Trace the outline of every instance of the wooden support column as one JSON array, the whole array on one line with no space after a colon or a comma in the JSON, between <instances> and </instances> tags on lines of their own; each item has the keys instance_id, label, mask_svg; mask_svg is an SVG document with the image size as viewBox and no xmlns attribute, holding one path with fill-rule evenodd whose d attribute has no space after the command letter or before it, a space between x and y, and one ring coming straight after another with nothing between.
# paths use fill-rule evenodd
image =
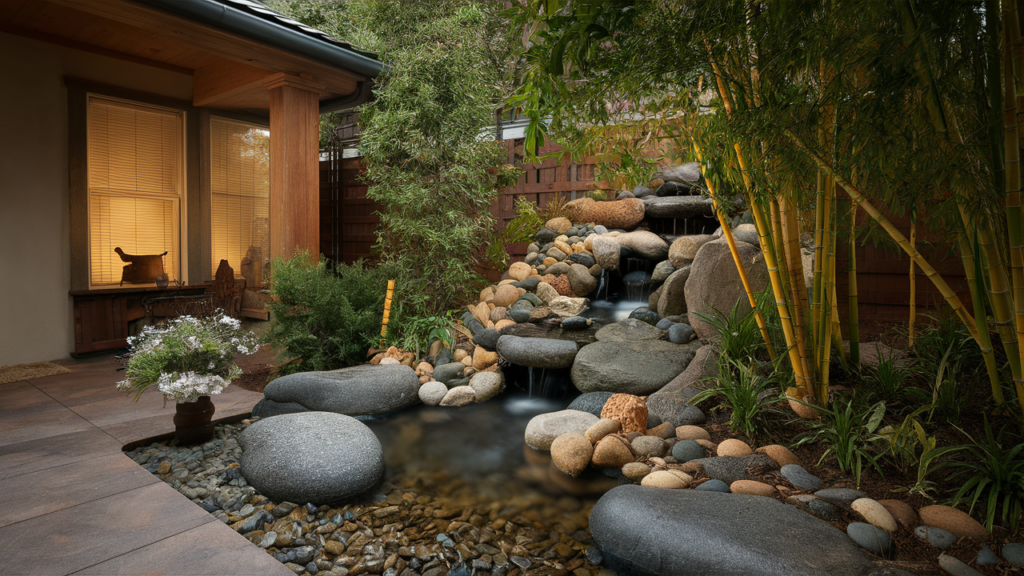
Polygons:
<instances>
[{"instance_id":1,"label":"wooden support column","mask_svg":"<svg viewBox=\"0 0 1024 576\"><path fill-rule=\"evenodd\" d=\"M314 259L319 255L319 98L323 91L323 84L306 78L283 73L272 76L265 82L270 94L270 199L271 233L270 246L271 258L290 258L297 248L306 249Z\"/></svg>"}]
</instances>

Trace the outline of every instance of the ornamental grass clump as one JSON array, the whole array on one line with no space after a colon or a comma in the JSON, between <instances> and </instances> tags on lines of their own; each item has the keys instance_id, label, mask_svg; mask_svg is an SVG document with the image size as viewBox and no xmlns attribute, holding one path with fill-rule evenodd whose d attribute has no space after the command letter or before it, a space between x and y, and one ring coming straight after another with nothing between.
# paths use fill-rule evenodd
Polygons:
<instances>
[{"instance_id":1,"label":"ornamental grass clump","mask_svg":"<svg viewBox=\"0 0 1024 576\"><path fill-rule=\"evenodd\" d=\"M242 371L233 360L237 354L248 355L255 353L260 347L256 335L241 329L240 321L219 312L205 319L186 316L173 319L159 325L146 327L139 336L129 337L130 355L126 364L126 379L117 384L118 389L133 394L136 402L146 390L155 384L163 397L182 403L196 402L200 397L221 393Z\"/></svg>"}]
</instances>

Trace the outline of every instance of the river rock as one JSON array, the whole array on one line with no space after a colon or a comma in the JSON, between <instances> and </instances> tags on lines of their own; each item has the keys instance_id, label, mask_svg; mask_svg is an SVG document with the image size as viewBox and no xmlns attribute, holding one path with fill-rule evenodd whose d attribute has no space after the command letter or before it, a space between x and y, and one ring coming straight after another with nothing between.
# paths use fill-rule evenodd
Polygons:
<instances>
[{"instance_id":1,"label":"river rock","mask_svg":"<svg viewBox=\"0 0 1024 576\"><path fill-rule=\"evenodd\" d=\"M918 514L922 523L931 526L941 528L950 532L959 538L964 537L979 539L986 539L989 535L988 531L976 520L966 513L958 509L942 505L931 505L919 509Z\"/></svg>"},{"instance_id":2,"label":"river rock","mask_svg":"<svg viewBox=\"0 0 1024 576\"><path fill-rule=\"evenodd\" d=\"M684 463L700 459L706 458L707 456L703 448L693 439L677 441L672 448L672 457L676 459L679 463Z\"/></svg>"},{"instance_id":3,"label":"river rock","mask_svg":"<svg viewBox=\"0 0 1024 576\"><path fill-rule=\"evenodd\" d=\"M500 336L496 329L490 328L492 329L486 329L474 336L473 341L474 343L488 351L495 351L496 349L497 341Z\"/></svg>"},{"instance_id":4,"label":"river rock","mask_svg":"<svg viewBox=\"0 0 1024 576\"><path fill-rule=\"evenodd\" d=\"M665 259L668 253L669 245L659 236L649 231L639 230L640 231L629 232L617 235L615 239L621 247L629 248L635 256L658 261Z\"/></svg>"},{"instance_id":5,"label":"river rock","mask_svg":"<svg viewBox=\"0 0 1024 576\"><path fill-rule=\"evenodd\" d=\"M620 322L609 324L598 330L595 336L598 341L607 342L626 342L644 340L656 340L660 339L665 335L665 331L658 329L643 321L633 318L628 318Z\"/></svg>"},{"instance_id":6,"label":"river rock","mask_svg":"<svg viewBox=\"0 0 1024 576\"><path fill-rule=\"evenodd\" d=\"M722 493L730 493L729 486L724 482L714 479L709 479L696 487L695 490Z\"/></svg>"},{"instance_id":7,"label":"river rock","mask_svg":"<svg viewBox=\"0 0 1024 576\"><path fill-rule=\"evenodd\" d=\"M618 268L620 257L620 246L615 238L605 235L587 237L592 239L592 248L597 265L606 270L614 270Z\"/></svg>"},{"instance_id":8,"label":"river rock","mask_svg":"<svg viewBox=\"0 0 1024 576\"><path fill-rule=\"evenodd\" d=\"M557 276L564 275L568 273L572 264L567 263L563 261L564 262L558 262L548 267L545 271L545 273Z\"/></svg>"},{"instance_id":9,"label":"river rock","mask_svg":"<svg viewBox=\"0 0 1024 576\"><path fill-rule=\"evenodd\" d=\"M577 297L559 296L548 302L548 308L556 315L563 318L567 317L578 316L587 309L590 303L589 299Z\"/></svg>"},{"instance_id":10,"label":"river rock","mask_svg":"<svg viewBox=\"0 0 1024 576\"><path fill-rule=\"evenodd\" d=\"M509 278L510 277L517 281L522 281L529 277L531 273L531 267L524 262L513 262L508 269Z\"/></svg>"},{"instance_id":11,"label":"river rock","mask_svg":"<svg viewBox=\"0 0 1024 576\"><path fill-rule=\"evenodd\" d=\"M648 308L652 310L658 310L658 303L663 290L663 284L651 293L648 299Z\"/></svg>"},{"instance_id":12,"label":"river rock","mask_svg":"<svg viewBox=\"0 0 1024 576\"><path fill-rule=\"evenodd\" d=\"M589 466L593 452L593 446L589 440L582 435L569 433L558 436L552 443L550 450L553 463L560 471L574 478L578 476Z\"/></svg>"},{"instance_id":13,"label":"river rock","mask_svg":"<svg viewBox=\"0 0 1024 576\"><path fill-rule=\"evenodd\" d=\"M560 325L565 330L575 331L588 329L592 325L592 320L581 316L571 316L562 320Z\"/></svg>"},{"instance_id":14,"label":"river rock","mask_svg":"<svg viewBox=\"0 0 1024 576\"><path fill-rule=\"evenodd\" d=\"M491 302L497 307L509 307L519 299L519 293L517 288L509 284L505 284L496 289Z\"/></svg>"},{"instance_id":15,"label":"river rock","mask_svg":"<svg viewBox=\"0 0 1024 576\"><path fill-rule=\"evenodd\" d=\"M773 486L759 481L751 480L739 480L730 484L730 492L734 494L742 494L769 497L773 497L777 494L777 490Z\"/></svg>"},{"instance_id":16,"label":"river rock","mask_svg":"<svg viewBox=\"0 0 1024 576\"><path fill-rule=\"evenodd\" d=\"M504 389L505 380L502 371L487 371L479 372L473 375L470 380L469 385L475 392L475 402L482 402L488 400L501 393Z\"/></svg>"},{"instance_id":17,"label":"river rock","mask_svg":"<svg viewBox=\"0 0 1024 576\"><path fill-rule=\"evenodd\" d=\"M562 434L576 434L583 435L587 429L598 421L598 417L590 413L574 410L564 410L556 412L541 414L531 419L526 428L525 435L525 441L531 447L542 450L549 450L553 441Z\"/></svg>"},{"instance_id":18,"label":"river rock","mask_svg":"<svg viewBox=\"0 0 1024 576\"><path fill-rule=\"evenodd\" d=\"M682 372L693 357L693 353L687 349L664 341L649 340L637 342L598 342L583 347L577 355L572 367L571 376L574 385L582 392L607 391L643 395L655 392Z\"/></svg>"},{"instance_id":19,"label":"river rock","mask_svg":"<svg viewBox=\"0 0 1024 576\"><path fill-rule=\"evenodd\" d=\"M739 457L751 455L753 453L751 448L743 441L736 439L725 439L718 445L717 454L719 456L724 456Z\"/></svg>"},{"instance_id":20,"label":"river rock","mask_svg":"<svg viewBox=\"0 0 1024 576\"><path fill-rule=\"evenodd\" d=\"M529 322L531 313L534 308L533 304L526 300L518 300L509 310L508 314L511 319L518 323Z\"/></svg>"},{"instance_id":21,"label":"river rock","mask_svg":"<svg viewBox=\"0 0 1024 576\"><path fill-rule=\"evenodd\" d=\"M648 410L643 400L634 395L618 393L610 397L604 405L600 415L602 419L612 419L619 423L623 434L628 434L636 432L642 433L646 431L648 423Z\"/></svg>"},{"instance_id":22,"label":"river rock","mask_svg":"<svg viewBox=\"0 0 1024 576\"><path fill-rule=\"evenodd\" d=\"M994 553L990 546L986 545L982 545L976 558L975 563L980 566L987 565L997 564L1001 563L1001 559ZM1021 565L1024 565L1023 561Z\"/></svg>"},{"instance_id":23,"label":"river rock","mask_svg":"<svg viewBox=\"0 0 1024 576\"><path fill-rule=\"evenodd\" d=\"M590 443L595 444L609 434L617 433L621 430L621 426L619 422L610 418L606 418L599 421L586 430L584 436Z\"/></svg>"},{"instance_id":24,"label":"river rock","mask_svg":"<svg viewBox=\"0 0 1024 576\"><path fill-rule=\"evenodd\" d=\"M577 353L577 344L571 341L546 338L528 338L511 335L501 335L497 342L497 352L509 362L522 366L537 368L567 368L572 366Z\"/></svg>"},{"instance_id":25,"label":"river rock","mask_svg":"<svg viewBox=\"0 0 1024 576\"><path fill-rule=\"evenodd\" d=\"M543 228L536 233L535 237L538 243L542 246L547 243L553 242L554 240L559 234L551 230Z\"/></svg>"},{"instance_id":26,"label":"river rock","mask_svg":"<svg viewBox=\"0 0 1024 576\"><path fill-rule=\"evenodd\" d=\"M577 410L591 413L597 417L601 416L604 406L607 402L614 394L613 392L600 391L582 394L573 400L567 408L571 410Z\"/></svg>"},{"instance_id":27,"label":"river rock","mask_svg":"<svg viewBox=\"0 0 1024 576\"><path fill-rule=\"evenodd\" d=\"M536 295L545 303L549 303L556 298L560 297L560 294L549 284L545 282L539 282L536 288Z\"/></svg>"},{"instance_id":28,"label":"river rock","mask_svg":"<svg viewBox=\"0 0 1024 576\"><path fill-rule=\"evenodd\" d=\"M951 576L983 576L983 573L976 570L957 558L944 553L938 557L938 563L943 572Z\"/></svg>"},{"instance_id":29,"label":"river rock","mask_svg":"<svg viewBox=\"0 0 1024 576\"><path fill-rule=\"evenodd\" d=\"M810 491L821 489L823 483L819 478L809 473L801 466L797 464L787 464L782 466L780 472L792 485L801 490Z\"/></svg>"},{"instance_id":30,"label":"river rock","mask_svg":"<svg viewBox=\"0 0 1024 576\"><path fill-rule=\"evenodd\" d=\"M602 468L621 468L635 459L631 448L630 442L623 436L618 434L613 434L605 437L598 442L595 446L592 461L595 467Z\"/></svg>"},{"instance_id":31,"label":"river rock","mask_svg":"<svg viewBox=\"0 0 1024 576\"><path fill-rule=\"evenodd\" d=\"M562 217L557 217L550 220L545 224L545 228L554 232L558 235L563 235L572 227L572 223L568 218Z\"/></svg>"},{"instance_id":32,"label":"river rock","mask_svg":"<svg viewBox=\"0 0 1024 576\"><path fill-rule=\"evenodd\" d=\"M714 212L712 199L699 196L669 196L665 197L647 196L643 200L645 214L650 218L666 218L679 219L692 218L698 216L712 216Z\"/></svg>"},{"instance_id":33,"label":"river rock","mask_svg":"<svg viewBox=\"0 0 1024 576\"><path fill-rule=\"evenodd\" d=\"M681 345L691 342L696 336L695 332L691 326L685 323L676 323L671 326L668 331L668 337L670 342Z\"/></svg>"},{"instance_id":34,"label":"river rock","mask_svg":"<svg viewBox=\"0 0 1024 576\"><path fill-rule=\"evenodd\" d=\"M642 457L663 457L667 452L667 446L664 439L654 436L648 436L644 435L634 439L631 443L631 448L636 455Z\"/></svg>"},{"instance_id":35,"label":"river rock","mask_svg":"<svg viewBox=\"0 0 1024 576\"><path fill-rule=\"evenodd\" d=\"M678 238L671 244L668 255L669 261L677 269L692 263L700 247L712 240L712 235L686 235Z\"/></svg>"},{"instance_id":36,"label":"river rock","mask_svg":"<svg viewBox=\"0 0 1024 576\"><path fill-rule=\"evenodd\" d=\"M574 220L582 222L591 222L602 225L610 229L620 229L629 230L634 228L640 223L644 216L645 201L635 198L611 201L596 202L589 198L566 202L565 209L567 213L572 213Z\"/></svg>"},{"instance_id":37,"label":"river rock","mask_svg":"<svg viewBox=\"0 0 1024 576\"><path fill-rule=\"evenodd\" d=\"M686 196L690 195L690 186L687 184L682 184L678 182L670 181L664 181L655 191L655 195L659 197Z\"/></svg>"},{"instance_id":38,"label":"river rock","mask_svg":"<svg viewBox=\"0 0 1024 576\"><path fill-rule=\"evenodd\" d=\"M619 575L713 574L719 576L783 575L792 576L863 576L884 574L838 529L793 507L769 498L691 490L666 490L642 486L626 485L612 489L597 502L590 516L590 528L609 568Z\"/></svg>"},{"instance_id":39,"label":"river rock","mask_svg":"<svg viewBox=\"0 0 1024 576\"><path fill-rule=\"evenodd\" d=\"M775 461L779 466L794 465L802 466L800 459L796 456L786 447L779 445L768 445L755 450L756 453L762 453L767 455Z\"/></svg>"},{"instance_id":40,"label":"river rock","mask_svg":"<svg viewBox=\"0 0 1024 576\"><path fill-rule=\"evenodd\" d=\"M698 408L689 404L689 400L699 392L701 387L705 386L703 379L717 376L717 360L712 346L703 346L698 348L693 359L684 371L659 390L648 397L647 404L650 411L678 426L704 423L704 413Z\"/></svg>"},{"instance_id":41,"label":"river rock","mask_svg":"<svg viewBox=\"0 0 1024 576\"><path fill-rule=\"evenodd\" d=\"M237 439L243 451L240 461L240 472L249 484L262 494L275 501L308 502L319 504L335 503L363 496L375 488L384 479L385 465L381 444L369 428L354 418L340 414L320 411L285 415L259 420L247 428Z\"/></svg>"},{"instance_id":42,"label":"river rock","mask_svg":"<svg viewBox=\"0 0 1024 576\"><path fill-rule=\"evenodd\" d=\"M685 288L691 273L691 266L683 266L671 274L665 281L661 289L661 293L658 298L657 307L658 314L662 317L666 317L680 314L684 314L688 311Z\"/></svg>"},{"instance_id":43,"label":"river rock","mask_svg":"<svg viewBox=\"0 0 1024 576\"><path fill-rule=\"evenodd\" d=\"M698 183L701 177L701 168L698 162L686 162L681 164L673 166L665 166L661 167L654 177L665 182L675 182L684 184L689 186Z\"/></svg>"},{"instance_id":44,"label":"river rock","mask_svg":"<svg viewBox=\"0 0 1024 576\"><path fill-rule=\"evenodd\" d=\"M652 310L648 307L640 307L633 310L630 314L628 318L631 319L639 320L652 326L655 326L660 321L660 317L656 311Z\"/></svg>"},{"instance_id":45,"label":"river rock","mask_svg":"<svg viewBox=\"0 0 1024 576\"><path fill-rule=\"evenodd\" d=\"M419 379L412 368L404 365L362 365L333 371L297 373L283 376L269 383L264 390L264 398L253 409L253 416L264 417L276 415L281 404L293 411L299 407L309 411L332 412L351 416L380 415L396 411L419 403Z\"/></svg>"},{"instance_id":46,"label":"river rock","mask_svg":"<svg viewBox=\"0 0 1024 576\"><path fill-rule=\"evenodd\" d=\"M916 536L922 540L927 542L931 545L941 549L946 549L956 543L957 537L945 530L938 528L921 525L915 528L914 532Z\"/></svg>"},{"instance_id":47,"label":"river rock","mask_svg":"<svg viewBox=\"0 0 1024 576\"><path fill-rule=\"evenodd\" d=\"M751 224L741 224L731 231L735 241L744 242L759 247L759 237L755 225Z\"/></svg>"},{"instance_id":48,"label":"river rock","mask_svg":"<svg viewBox=\"0 0 1024 576\"><path fill-rule=\"evenodd\" d=\"M676 269L669 260L664 260L656 265L652 274L651 280L655 282L661 282L668 278Z\"/></svg>"},{"instance_id":49,"label":"river rock","mask_svg":"<svg viewBox=\"0 0 1024 576\"><path fill-rule=\"evenodd\" d=\"M448 387L443 383L436 381L429 381L422 385L418 392L420 400L425 404L431 406L438 406L448 392Z\"/></svg>"},{"instance_id":50,"label":"river rock","mask_svg":"<svg viewBox=\"0 0 1024 576\"><path fill-rule=\"evenodd\" d=\"M813 494L819 498L843 505L848 507L856 500L862 498L866 498L867 494L858 490L847 488L830 488L819 490Z\"/></svg>"},{"instance_id":51,"label":"river rock","mask_svg":"<svg viewBox=\"0 0 1024 576\"><path fill-rule=\"evenodd\" d=\"M597 288L597 279L590 274L589 268L580 264L573 264L569 267L568 276L573 293L583 297Z\"/></svg>"},{"instance_id":52,"label":"river rock","mask_svg":"<svg viewBox=\"0 0 1024 576\"><path fill-rule=\"evenodd\" d=\"M747 456L735 457L723 456L711 458L703 458L691 461L699 464L709 478L717 479L729 484L739 480L758 480L758 478L747 473L748 469L754 467L769 469L776 469L777 465L767 456L759 454L754 454Z\"/></svg>"},{"instance_id":53,"label":"river rock","mask_svg":"<svg viewBox=\"0 0 1024 576\"><path fill-rule=\"evenodd\" d=\"M889 499L878 501L898 522L908 528L913 528L919 524L919 520L917 514L913 508L905 502L898 500Z\"/></svg>"},{"instance_id":54,"label":"river rock","mask_svg":"<svg viewBox=\"0 0 1024 576\"><path fill-rule=\"evenodd\" d=\"M704 244L698 252L685 287L685 297L691 325L701 339L716 340L720 337L712 325L700 319L693 311L712 317L716 310L728 315L736 305L741 313L750 310L749 300L728 247L723 238ZM736 243L737 251L744 266L751 289L755 292L761 292L768 284L768 274L761 250L747 243Z\"/></svg>"},{"instance_id":55,"label":"river rock","mask_svg":"<svg viewBox=\"0 0 1024 576\"><path fill-rule=\"evenodd\" d=\"M435 367L433 374L434 379L446 385L453 380L455 380L463 377L466 367L465 365L460 362L450 362L452 363L442 364Z\"/></svg>"},{"instance_id":56,"label":"river rock","mask_svg":"<svg viewBox=\"0 0 1024 576\"><path fill-rule=\"evenodd\" d=\"M883 505L872 499L868 498L862 498L854 501L851 505L851 509L860 514L867 522L888 532L894 532L898 529L896 521ZM783 470L783 475L786 475L785 466Z\"/></svg>"},{"instance_id":57,"label":"river rock","mask_svg":"<svg viewBox=\"0 0 1024 576\"><path fill-rule=\"evenodd\" d=\"M887 532L870 524L859 522L852 522L847 527L847 533L852 540L860 546L871 553L881 557L887 557L891 554L893 547L892 539Z\"/></svg>"},{"instance_id":58,"label":"river rock","mask_svg":"<svg viewBox=\"0 0 1024 576\"><path fill-rule=\"evenodd\" d=\"M683 425L676 427L676 438L679 440L703 440L710 441L710 435L705 429L698 426L688 425Z\"/></svg>"},{"instance_id":59,"label":"river rock","mask_svg":"<svg viewBox=\"0 0 1024 576\"><path fill-rule=\"evenodd\" d=\"M641 484L642 486L663 489L682 489L687 487L692 481L692 477L684 472L677 470L662 470L655 471L643 477Z\"/></svg>"},{"instance_id":60,"label":"river rock","mask_svg":"<svg viewBox=\"0 0 1024 576\"><path fill-rule=\"evenodd\" d=\"M1024 543L1006 543L1002 549L1002 554L1006 561L1015 566L1024 567Z\"/></svg>"},{"instance_id":61,"label":"river rock","mask_svg":"<svg viewBox=\"0 0 1024 576\"><path fill-rule=\"evenodd\" d=\"M454 406L452 407L464 406L475 403L476 399L475 391L468 385L452 387L442 400L439 406Z\"/></svg>"},{"instance_id":62,"label":"river rock","mask_svg":"<svg viewBox=\"0 0 1024 576\"><path fill-rule=\"evenodd\" d=\"M621 470L624 476L629 479L635 481L640 480L651 473L651 467L646 464L639 462L631 462L624 465Z\"/></svg>"}]
</instances>

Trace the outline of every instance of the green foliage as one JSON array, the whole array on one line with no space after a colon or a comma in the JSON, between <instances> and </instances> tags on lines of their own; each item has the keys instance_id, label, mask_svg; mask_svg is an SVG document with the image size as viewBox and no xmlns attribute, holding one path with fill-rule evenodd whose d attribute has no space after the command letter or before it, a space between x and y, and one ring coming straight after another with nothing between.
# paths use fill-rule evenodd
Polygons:
<instances>
[{"instance_id":1,"label":"green foliage","mask_svg":"<svg viewBox=\"0 0 1024 576\"><path fill-rule=\"evenodd\" d=\"M282 366L283 373L330 370L350 366L364 361L367 348L378 343L388 279L397 279L396 286L401 286L402 280L396 267L387 263L372 269L359 260L351 266L341 265L331 268L323 257L314 262L306 252L299 251L291 260L278 259L274 262L270 295L271 325L268 337L274 347L284 349L299 361ZM389 332L397 332L402 318L401 291L397 287L389 320Z\"/></svg>"},{"instance_id":2,"label":"green foliage","mask_svg":"<svg viewBox=\"0 0 1024 576\"><path fill-rule=\"evenodd\" d=\"M382 205L376 249L383 260L395 263L405 271L406 303L413 315L433 317L468 300L482 279L475 268L484 263L485 251L478 248L490 237L495 222L488 210L499 189L511 185L517 177L503 146L481 135L494 121L496 112L504 103L513 38L498 16L499 3L487 2L425 0L417 2L364 1L351 3L348 9L363 45L379 53L388 67L375 88L375 99L361 108L362 136L360 148L366 162L367 197Z\"/></svg>"},{"instance_id":3,"label":"green foliage","mask_svg":"<svg viewBox=\"0 0 1024 576\"><path fill-rule=\"evenodd\" d=\"M455 321L455 312L451 310L442 315L425 317L408 317L403 321L400 336L393 338L389 338L389 343L403 350L415 352L418 356L429 348L430 343L436 340L440 340L445 348L450 348L454 345L455 339L454 325Z\"/></svg>"},{"instance_id":4,"label":"green foliage","mask_svg":"<svg viewBox=\"0 0 1024 576\"><path fill-rule=\"evenodd\" d=\"M740 433L750 439L762 438L770 435L775 424L781 415L781 411L774 409L782 401L777 374L774 370L769 375L764 373L774 368L770 365L764 366L741 363L722 353L718 358L718 377L707 379L714 383L714 387L700 393L693 398L692 402L696 404L712 397L719 398L722 406L730 410L730 427L732 431Z\"/></svg>"},{"instance_id":5,"label":"green foliage","mask_svg":"<svg viewBox=\"0 0 1024 576\"><path fill-rule=\"evenodd\" d=\"M699 312L691 312L697 317L713 326L719 337L718 345L722 353L730 358L743 361L754 356L765 345L752 310L743 310L740 305L746 301L737 301L730 312L726 314L714 308L710 315Z\"/></svg>"},{"instance_id":6,"label":"green foliage","mask_svg":"<svg viewBox=\"0 0 1024 576\"><path fill-rule=\"evenodd\" d=\"M991 531L997 519L1014 533L1018 531L1024 503L1024 442L1011 446L1003 440L1005 427L995 436L986 416L985 421L985 438L979 442L965 432L960 431L971 440L969 444L959 447L972 457L966 461L952 463L953 467L968 476L953 498L953 506L964 500L969 503L971 512L980 502L984 508L984 525Z\"/></svg>"},{"instance_id":7,"label":"green foliage","mask_svg":"<svg viewBox=\"0 0 1024 576\"><path fill-rule=\"evenodd\" d=\"M814 433L801 439L798 445L808 442L818 442L828 447L819 460L818 465L830 456L835 457L837 467L844 473L851 473L858 487L866 464L874 468L879 474L884 475L877 461L884 452L884 447L880 443L886 439L877 432L887 409L883 401L867 407L851 399L835 399L828 408L822 408L812 404L808 404L823 414L824 420L820 422L810 422L808 425Z\"/></svg>"},{"instance_id":8,"label":"green foliage","mask_svg":"<svg viewBox=\"0 0 1024 576\"><path fill-rule=\"evenodd\" d=\"M927 407L922 407L905 417L897 427L887 426L879 430L879 435L888 443L887 450L888 459L901 471L906 472L912 469L916 469L916 482L906 490L911 494L918 494L931 498L930 494L938 489L934 482L927 478L947 466L951 463L938 461L939 457L951 452L958 451L961 447L938 447L936 437L929 437L917 417L927 410Z\"/></svg>"},{"instance_id":9,"label":"green foliage","mask_svg":"<svg viewBox=\"0 0 1024 576\"><path fill-rule=\"evenodd\" d=\"M507 249L513 244L532 242L537 231L544 226L544 222L538 214L537 205L523 197L518 197L515 202L515 208L518 213L517 217L507 223L502 231L496 235L489 244L487 252L488 259L500 270L504 271L510 265L511 255Z\"/></svg>"},{"instance_id":10,"label":"green foliage","mask_svg":"<svg viewBox=\"0 0 1024 576\"><path fill-rule=\"evenodd\" d=\"M127 339L131 347L125 370L126 379L118 383L118 389L133 394L136 401L149 387L156 385L165 398L174 398L181 402L193 402L200 396L220 393L241 371L234 361L236 354L248 355L257 352L259 345L253 333L240 329L240 322L219 312L213 316L206 318L187 316L172 319L155 326L146 326L140 335Z\"/></svg>"},{"instance_id":11,"label":"green foliage","mask_svg":"<svg viewBox=\"0 0 1024 576\"><path fill-rule=\"evenodd\" d=\"M888 404L898 400L905 396L907 392L906 387L911 374L909 370L901 365L893 355L888 358L882 360L875 366L866 366L862 369L864 377L863 384L869 393Z\"/></svg>"}]
</instances>

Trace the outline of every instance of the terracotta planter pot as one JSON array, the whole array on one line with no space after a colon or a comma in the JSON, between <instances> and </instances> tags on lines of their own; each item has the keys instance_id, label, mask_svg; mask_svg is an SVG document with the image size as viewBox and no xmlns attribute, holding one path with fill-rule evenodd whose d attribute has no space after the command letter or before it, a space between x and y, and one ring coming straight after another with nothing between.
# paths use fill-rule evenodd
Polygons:
<instances>
[{"instance_id":1,"label":"terracotta planter pot","mask_svg":"<svg viewBox=\"0 0 1024 576\"><path fill-rule=\"evenodd\" d=\"M201 396L197 401L188 403L176 403L176 411L173 421L175 425L175 433L180 445L186 445L201 444L213 438L215 428L211 422L215 407L209 396Z\"/></svg>"}]
</instances>

